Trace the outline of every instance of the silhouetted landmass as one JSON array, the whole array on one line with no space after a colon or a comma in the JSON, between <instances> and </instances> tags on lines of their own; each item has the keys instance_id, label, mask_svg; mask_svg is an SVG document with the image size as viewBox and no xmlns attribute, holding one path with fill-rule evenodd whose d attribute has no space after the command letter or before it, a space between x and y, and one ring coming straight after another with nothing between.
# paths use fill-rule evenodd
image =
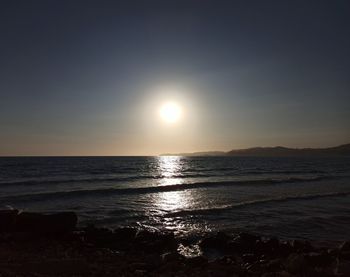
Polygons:
<instances>
[{"instance_id":1,"label":"silhouetted landmass","mask_svg":"<svg viewBox=\"0 0 350 277\"><path fill-rule=\"evenodd\" d=\"M234 150L228 152L227 155L234 156L243 156L266 157L278 157L299 156L303 157L310 156L350 156L350 144L346 144L341 146L326 148L290 148L278 146L279 147L258 147L246 149Z\"/></svg>"},{"instance_id":2,"label":"silhouetted landmass","mask_svg":"<svg viewBox=\"0 0 350 277\"><path fill-rule=\"evenodd\" d=\"M263 157L291 157L296 156L296 157L319 156L350 156L350 144L346 144L338 146L327 148L289 148L280 146L274 147L256 147L244 149L232 150L228 152L218 151L198 152L188 153L166 154L162 154L162 156L228 156L240 156Z\"/></svg>"}]
</instances>

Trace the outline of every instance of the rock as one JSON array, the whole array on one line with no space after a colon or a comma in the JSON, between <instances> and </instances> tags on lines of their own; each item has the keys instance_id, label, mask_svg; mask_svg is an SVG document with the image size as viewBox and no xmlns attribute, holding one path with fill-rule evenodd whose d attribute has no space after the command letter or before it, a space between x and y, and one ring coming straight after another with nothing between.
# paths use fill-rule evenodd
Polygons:
<instances>
[{"instance_id":1,"label":"rock","mask_svg":"<svg viewBox=\"0 0 350 277\"><path fill-rule=\"evenodd\" d=\"M16 231L23 232L48 233L60 233L71 232L75 230L77 222L77 215L73 212L65 212L47 215L38 213L28 212L22 212L17 215L16 220L15 227Z\"/></svg>"},{"instance_id":2,"label":"rock","mask_svg":"<svg viewBox=\"0 0 350 277\"><path fill-rule=\"evenodd\" d=\"M146 251L151 252L163 253L166 251L172 251L177 249L177 241L176 241L173 233L168 233L154 232L146 230L141 230L136 234L135 239L135 243L137 247L141 248Z\"/></svg>"},{"instance_id":3,"label":"rock","mask_svg":"<svg viewBox=\"0 0 350 277\"><path fill-rule=\"evenodd\" d=\"M277 272L269 272L262 275L262 277L291 277L296 275L291 275L291 274L285 271L281 271Z\"/></svg>"},{"instance_id":4,"label":"rock","mask_svg":"<svg viewBox=\"0 0 350 277\"><path fill-rule=\"evenodd\" d=\"M233 265L228 265L216 262L217 261L212 261L208 263L207 267L205 267L201 275L188 275L191 276L207 276L224 277L231 276L229 277L240 276L245 276L247 275L243 273L243 271L240 267Z\"/></svg>"},{"instance_id":5,"label":"rock","mask_svg":"<svg viewBox=\"0 0 350 277\"><path fill-rule=\"evenodd\" d=\"M162 253L161 258L162 262L165 263L175 261L179 261L184 259L184 257L178 253L176 252L168 252L163 254Z\"/></svg>"},{"instance_id":6,"label":"rock","mask_svg":"<svg viewBox=\"0 0 350 277\"><path fill-rule=\"evenodd\" d=\"M134 276L141 276L139 277L143 276L146 276L147 275L147 271L145 270L135 270L133 273Z\"/></svg>"},{"instance_id":7,"label":"rock","mask_svg":"<svg viewBox=\"0 0 350 277\"><path fill-rule=\"evenodd\" d=\"M327 267L331 265L335 262L335 258L326 252L320 253L314 252L310 252L312 253L308 253L305 257L309 265L313 267Z\"/></svg>"},{"instance_id":8,"label":"rock","mask_svg":"<svg viewBox=\"0 0 350 277\"><path fill-rule=\"evenodd\" d=\"M184 245L181 243L180 243L177 249L178 253L185 257L190 257L199 256L203 254L200 247L196 244L190 245Z\"/></svg>"},{"instance_id":9,"label":"rock","mask_svg":"<svg viewBox=\"0 0 350 277\"><path fill-rule=\"evenodd\" d=\"M134 240L137 232L137 229L128 227L123 227L125 228L120 228L116 229L113 231L114 237L115 240L119 240L125 242L130 242Z\"/></svg>"},{"instance_id":10,"label":"rock","mask_svg":"<svg viewBox=\"0 0 350 277\"><path fill-rule=\"evenodd\" d=\"M299 240L293 240L291 243L292 249L293 247L294 252L300 253L304 253L313 252L314 250L314 249L309 241Z\"/></svg>"},{"instance_id":11,"label":"rock","mask_svg":"<svg viewBox=\"0 0 350 277\"><path fill-rule=\"evenodd\" d=\"M276 253L275 252L276 256L281 257L286 257L290 255L293 251L293 248L288 242L284 241L282 242L280 242L279 245L277 252Z\"/></svg>"},{"instance_id":12,"label":"rock","mask_svg":"<svg viewBox=\"0 0 350 277\"><path fill-rule=\"evenodd\" d=\"M85 237L86 241L95 245L99 247L102 247L120 251L123 251L128 249L132 249L132 245L136 231L131 228L123 228L115 230L114 231L110 229L106 228L97 228L93 225L89 225L85 230Z\"/></svg>"},{"instance_id":13,"label":"rock","mask_svg":"<svg viewBox=\"0 0 350 277\"><path fill-rule=\"evenodd\" d=\"M16 228L15 227L16 218L18 214L18 210L0 210L0 232L7 232L12 231Z\"/></svg>"},{"instance_id":14,"label":"rock","mask_svg":"<svg viewBox=\"0 0 350 277\"><path fill-rule=\"evenodd\" d=\"M100 235L99 242L99 243L103 243L106 247L117 250L127 250L131 248L133 242L134 242L137 231L135 228L119 228L112 231L108 229L107 229L104 234Z\"/></svg>"},{"instance_id":15,"label":"rock","mask_svg":"<svg viewBox=\"0 0 350 277\"><path fill-rule=\"evenodd\" d=\"M334 273L337 275L342 276L350 276L350 262L346 261L347 262L339 262L336 268Z\"/></svg>"},{"instance_id":16,"label":"rock","mask_svg":"<svg viewBox=\"0 0 350 277\"><path fill-rule=\"evenodd\" d=\"M195 267L199 267L204 265L208 263L208 260L202 256L199 256L195 257L187 258L185 261L188 266Z\"/></svg>"},{"instance_id":17,"label":"rock","mask_svg":"<svg viewBox=\"0 0 350 277\"><path fill-rule=\"evenodd\" d=\"M234 256L225 256L215 259L215 262L222 264L236 264L243 263L243 261L240 257Z\"/></svg>"},{"instance_id":18,"label":"rock","mask_svg":"<svg viewBox=\"0 0 350 277\"><path fill-rule=\"evenodd\" d=\"M162 265L163 261L162 262L162 257L160 255L153 253L152 254L144 255L143 256L144 263L145 262L149 264L154 268L157 268Z\"/></svg>"},{"instance_id":19,"label":"rock","mask_svg":"<svg viewBox=\"0 0 350 277\"><path fill-rule=\"evenodd\" d=\"M232 241L229 241L225 247L225 250L230 253L233 254L239 254L246 253L251 251L251 247L248 247L238 239L236 239Z\"/></svg>"},{"instance_id":20,"label":"rock","mask_svg":"<svg viewBox=\"0 0 350 277\"><path fill-rule=\"evenodd\" d=\"M128 266L128 267L134 269L132 270L137 270L148 271L152 269L152 265L148 264L150 263L140 262L133 262L135 263L130 263Z\"/></svg>"},{"instance_id":21,"label":"rock","mask_svg":"<svg viewBox=\"0 0 350 277\"><path fill-rule=\"evenodd\" d=\"M167 263L166 263L162 266L158 268L156 272L154 272L153 276L176 276L175 273L177 273L181 270L182 270L184 266L182 262L178 261L172 261Z\"/></svg>"},{"instance_id":22,"label":"rock","mask_svg":"<svg viewBox=\"0 0 350 277\"><path fill-rule=\"evenodd\" d=\"M279 248L280 247L280 243L278 239L276 238L271 238L267 240L266 243L266 244L269 248L274 250Z\"/></svg>"},{"instance_id":23,"label":"rock","mask_svg":"<svg viewBox=\"0 0 350 277\"><path fill-rule=\"evenodd\" d=\"M257 261L258 258L255 254L251 253L247 253L249 254L244 254L242 255L242 259L244 263L252 263L256 261Z\"/></svg>"},{"instance_id":24,"label":"rock","mask_svg":"<svg viewBox=\"0 0 350 277\"><path fill-rule=\"evenodd\" d=\"M350 241L345 241L339 246L339 250L342 251L350 251Z\"/></svg>"},{"instance_id":25,"label":"rock","mask_svg":"<svg viewBox=\"0 0 350 277\"><path fill-rule=\"evenodd\" d=\"M274 259L267 262L265 268L267 271L272 272L278 272L282 270L282 260L278 258L279 259Z\"/></svg>"},{"instance_id":26,"label":"rock","mask_svg":"<svg viewBox=\"0 0 350 277\"><path fill-rule=\"evenodd\" d=\"M263 268L264 269L262 265L258 260L257 262L255 262L251 264L246 264L246 269L251 273L258 273L263 272Z\"/></svg>"},{"instance_id":27,"label":"rock","mask_svg":"<svg viewBox=\"0 0 350 277\"><path fill-rule=\"evenodd\" d=\"M261 241L260 237L247 233L241 233L236 237L235 237L229 245L229 248L231 252L242 253L249 253L256 252L257 248L256 249L257 244Z\"/></svg>"},{"instance_id":28,"label":"rock","mask_svg":"<svg viewBox=\"0 0 350 277\"><path fill-rule=\"evenodd\" d=\"M346 260L348 260L349 262L350 258L350 251L341 251L339 254L339 258Z\"/></svg>"},{"instance_id":29,"label":"rock","mask_svg":"<svg viewBox=\"0 0 350 277\"><path fill-rule=\"evenodd\" d=\"M294 253L290 255L285 262L285 267L287 271L293 274L298 274L304 271L308 265L306 260L303 254L298 254Z\"/></svg>"},{"instance_id":30,"label":"rock","mask_svg":"<svg viewBox=\"0 0 350 277\"><path fill-rule=\"evenodd\" d=\"M108 242L110 241L112 236L113 236L113 231L107 228L97 228L93 225L90 225L84 229L85 233L85 238L88 242L93 243L100 243L104 244L104 242Z\"/></svg>"},{"instance_id":31,"label":"rock","mask_svg":"<svg viewBox=\"0 0 350 277\"><path fill-rule=\"evenodd\" d=\"M21 276L29 275L34 276L77 276L77 275L81 276L85 276L90 272L89 265L86 261L75 259L66 259L62 260L45 260L38 262L39 261L33 262L29 262L25 261L20 264L18 269L22 272L27 274L19 275Z\"/></svg>"},{"instance_id":32,"label":"rock","mask_svg":"<svg viewBox=\"0 0 350 277\"><path fill-rule=\"evenodd\" d=\"M256 245L255 244L259 239L260 241L260 237L249 233L248 233L243 232L238 235L238 236L240 240L246 244L252 245Z\"/></svg>"},{"instance_id":33,"label":"rock","mask_svg":"<svg viewBox=\"0 0 350 277\"><path fill-rule=\"evenodd\" d=\"M231 237L226 234L222 232L218 232L213 236L207 237L203 239L199 242L199 246L203 249L210 249L208 248L215 249L226 249L229 241L231 240Z\"/></svg>"}]
</instances>

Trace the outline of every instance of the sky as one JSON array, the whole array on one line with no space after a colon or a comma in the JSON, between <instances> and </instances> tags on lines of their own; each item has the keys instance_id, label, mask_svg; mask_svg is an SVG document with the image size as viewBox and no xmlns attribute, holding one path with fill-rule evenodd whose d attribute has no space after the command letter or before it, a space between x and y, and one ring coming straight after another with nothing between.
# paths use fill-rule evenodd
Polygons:
<instances>
[{"instance_id":1,"label":"sky","mask_svg":"<svg viewBox=\"0 0 350 277\"><path fill-rule=\"evenodd\" d=\"M274 1L173 0L105 1L54 0L50 1L30 0L2 0L0 6L0 156L27 155L153 155L169 153L238 149L257 146L326 147L350 142L350 2L346 0ZM173 102L181 108L181 117L175 122L169 123L159 115L159 111L166 102Z\"/></svg>"}]
</instances>

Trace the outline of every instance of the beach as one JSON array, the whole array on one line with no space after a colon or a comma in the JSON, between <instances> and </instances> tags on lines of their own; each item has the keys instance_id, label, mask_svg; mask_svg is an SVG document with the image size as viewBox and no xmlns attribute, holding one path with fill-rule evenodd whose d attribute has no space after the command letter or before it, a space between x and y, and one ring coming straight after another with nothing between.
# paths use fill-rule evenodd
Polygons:
<instances>
[{"instance_id":1,"label":"beach","mask_svg":"<svg viewBox=\"0 0 350 277\"><path fill-rule=\"evenodd\" d=\"M350 241L345 241L335 246L315 245L305 240L295 240L287 241L272 237L263 237L256 234L246 233L235 234L220 232L189 238L177 237L171 232L164 232L142 228L118 228L114 229L98 228L91 225L84 228L76 228L76 215L69 213L63 213L47 215L32 213L17 214L17 211L2 211L0 217L2 221L6 220L11 229L0 231L0 257L1 263L0 276L266 276L350 276ZM60 229L50 225L53 218Z\"/></svg>"}]
</instances>

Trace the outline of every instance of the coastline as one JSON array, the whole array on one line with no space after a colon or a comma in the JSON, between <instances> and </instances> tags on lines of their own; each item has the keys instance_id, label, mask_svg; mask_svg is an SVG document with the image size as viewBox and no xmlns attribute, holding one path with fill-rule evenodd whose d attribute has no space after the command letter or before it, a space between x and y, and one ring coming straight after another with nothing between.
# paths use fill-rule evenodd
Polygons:
<instances>
[{"instance_id":1,"label":"coastline","mask_svg":"<svg viewBox=\"0 0 350 277\"><path fill-rule=\"evenodd\" d=\"M295 240L287 241L276 238L262 237L256 234L246 233L233 234L220 232L195 238L185 238L177 237L171 232L163 232L142 228L123 227L114 229L98 228L91 225L84 228L77 228L77 216L73 213L59 213L49 215L25 212L19 215L17 210L0 211L0 220L2 224L0 235L0 259L2 263L0 269L0 276L266 276L350 276L350 241L345 241L338 246L332 247L325 247L313 245L310 241Z\"/></svg>"}]
</instances>

